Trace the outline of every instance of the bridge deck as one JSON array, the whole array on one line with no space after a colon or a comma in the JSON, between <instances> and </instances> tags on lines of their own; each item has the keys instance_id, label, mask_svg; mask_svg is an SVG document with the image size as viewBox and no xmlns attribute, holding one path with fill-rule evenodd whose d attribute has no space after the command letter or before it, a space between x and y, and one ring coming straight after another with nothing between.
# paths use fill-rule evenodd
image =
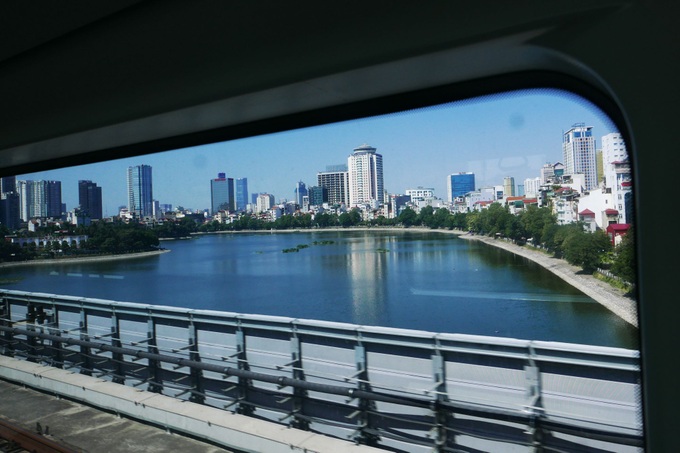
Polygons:
<instances>
[{"instance_id":1,"label":"bridge deck","mask_svg":"<svg viewBox=\"0 0 680 453\"><path fill-rule=\"evenodd\" d=\"M27 430L38 433L38 423L45 437L74 450L91 453L127 453L131 451L146 453L177 451L192 453L213 453L229 451L222 448L181 435L168 433L163 429L97 409L89 406L34 390L8 381L0 380L0 419L10 421Z\"/></svg>"}]
</instances>

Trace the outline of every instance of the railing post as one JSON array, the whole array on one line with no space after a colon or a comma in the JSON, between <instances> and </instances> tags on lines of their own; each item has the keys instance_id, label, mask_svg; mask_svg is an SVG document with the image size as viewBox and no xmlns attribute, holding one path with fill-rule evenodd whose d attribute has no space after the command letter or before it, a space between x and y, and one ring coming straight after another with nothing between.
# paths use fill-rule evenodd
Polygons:
<instances>
[{"instance_id":1,"label":"railing post","mask_svg":"<svg viewBox=\"0 0 680 453\"><path fill-rule=\"evenodd\" d=\"M124 358L123 354L114 352L112 355L112 360L114 364L115 373L113 377L113 383L125 384L125 378ZM120 330L120 323L115 310L113 306L111 316L111 347L121 347Z\"/></svg>"},{"instance_id":2,"label":"railing post","mask_svg":"<svg viewBox=\"0 0 680 453\"><path fill-rule=\"evenodd\" d=\"M2 301L2 306L0 306L0 324L4 327L12 327L11 314L11 304L9 299L7 296L3 296ZM2 354L6 356L13 357L14 355L13 340L13 333L8 330L3 333Z\"/></svg>"},{"instance_id":3,"label":"railing post","mask_svg":"<svg viewBox=\"0 0 680 453\"><path fill-rule=\"evenodd\" d=\"M246 415L252 415L255 411L254 407L248 403L249 393L249 389L252 385L251 379L240 377L238 379L238 400L237 412ZM247 361L246 344L245 334L240 323L239 322L236 333L236 341L238 369L243 370L249 370L249 366Z\"/></svg>"},{"instance_id":4,"label":"railing post","mask_svg":"<svg viewBox=\"0 0 680 453\"><path fill-rule=\"evenodd\" d=\"M528 351L528 365L524 366L527 403L524 410L530 414L529 424L526 432L529 436L533 452L539 453L543 451L544 438L546 434L541 425L541 420L543 416L541 382L540 370L535 362L533 346L530 345Z\"/></svg>"},{"instance_id":5,"label":"railing post","mask_svg":"<svg viewBox=\"0 0 680 453\"><path fill-rule=\"evenodd\" d=\"M196 403L203 404L205 400L204 393L203 378L203 374L202 370L192 367L190 368L191 380L191 384L193 391L191 392L190 401ZM196 326L192 318L188 327L189 335L189 359L196 362L200 362L201 360L199 352L198 338L198 334Z\"/></svg>"},{"instance_id":6,"label":"railing post","mask_svg":"<svg viewBox=\"0 0 680 453\"><path fill-rule=\"evenodd\" d=\"M379 436L373 433L378 429L374 426L372 412L377 410L375 402L361 397L358 402L358 413L356 434L353 440L358 443L370 446L377 446L379 441ZM360 343L355 346L355 357L357 386L358 390L367 391L371 392L371 386L369 380L367 365L367 357L365 347Z\"/></svg>"},{"instance_id":7,"label":"railing post","mask_svg":"<svg viewBox=\"0 0 680 453\"><path fill-rule=\"evenodd\" d=\"M308 396L307 390L295 387L293 390L293 409L292 413L293 417L291 424L292 427L305 430L309 430L309 422L300 416L303 414L304 402ZM291 340L291 355L292 375L293 379L304 380L305 378L302 361L302 356L301 343L294 330Z\"/></svg>"},{"instance_id":8,"label":"railing post","mask_svg":"<svg viewBox=\"0 0 680 453\"><path fill-rule=\"evenodd\" d=\"M52 299L52 311L49 316L48 329L47 329L49 334L57 336L61 336L61 332L59 328L59 312L56 303ZM63 350L62 343L58 341L53 341L51 346L54 351L54 355L52 361L52 365L59 368L63 368L64 363Z\"/></svg>"},{"instance_id":9,"label":"railing post","mask_svg":"<svg viewBox=\"0 0 680 453\"><path fill-rule=\"evenodd\" d=\"M37 317L37 313L36 308L30 301L27 305L26 324L27 330L31 331L35 331L35 324ZM36 337L29 336L27 339L28 353L27 361L33 362L37 362L37 341L38 341Z\"/></svg>"},{"instance_id":10,"label":"railing post","mask_svg":"<svg viewBox=\"0 0 680 453\"><path fill-rule=\"evenodd\" d=\"M155 393L162 393L163 385L161 381L160 366L159 361L152 359L148 359L148 386L147 391ZM147 352L154 354L158 354L159 352L157 345L156 334L156 325L152 314L149 310L147 324Z\"/></svg>"},{"instance_id":11,"label":"railing post","mask_svg":"<svg viewBox=\"0 0 680 453\"><path fill-rule=\"evenodd\" d=\"M434 413L435 423L432 430L435 444L435 452L441 452L446 451L448 442L454 440L448 438L447 429L451 421L452 416L449 410L445 409L441 403L448 401L446 385L446 376L444 363L444 359L439 350L437 348L436 354L432 355L433 374L434 386L433 390L435 397L432 403L432 409Z\"/></svg>"},{"instance_id":12,"label":"railing post","mask_svg":"<svg viewBox=\"0 0 680 453\"><path fill-rule=\"evenodd\" d=\"M92 366L91 349L86 346L80 346L80 354L82 362L80 364L80 373L91 377L93 368ZM80 313L80 320L79 324L80 340L89 341L87 313L84 306L81 304Z\"/></svg>"}]
</instances>

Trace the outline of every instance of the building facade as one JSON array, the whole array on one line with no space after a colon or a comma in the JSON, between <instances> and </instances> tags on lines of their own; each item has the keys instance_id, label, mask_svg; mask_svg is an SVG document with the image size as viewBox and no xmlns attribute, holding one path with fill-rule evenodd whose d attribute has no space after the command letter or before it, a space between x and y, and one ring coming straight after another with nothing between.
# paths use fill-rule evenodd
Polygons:
<instances>
[{"instance_id":1,"label":"building facade","mask_svg":"<svg viewBox=\"0 0 680 453\"><path fill-rule=\"evenodd\" d=\"M338 165L336 166L328 166L324 172L317 173L317 186L326 188L327 192L327 202L332 205L336 205L347 204L349 201L349 182L348 167L344 165Z\"/></svg>"},{"instance_id":2,"label":"building facade","mask_svg":"<svg viewBox=\"0 0 680 453\"><path fill-rule=\"evenodd\" d=\"M274 195L269 194L265 193L260 193L257 197L256 209L256 213L262 213L270 210L275 204Z\"/></svg>"},{"instance_id":3,"label":"building facade","mask_svg":"<svg viewBox=\"0 0 680 453\"><path fill-rule=\"evenodd\" d=\"M248 203L248 187L247 178L236 178L235 181L236 203L236 209L238 212L242 212L246 210Z\"/></svg>"},{"instance_id":4,"label":"building facade","mask_svg":"<svg viewBox=\"0 0 680 453\"><path fill-rule=\"evenodd\" d=\"M226 173L218 173L218 177L211 180L210 186L211 188L211 214L215 214L219 211L227 211L232 212L236 210L235 193L234 178L226 178Z\"/></svg>"},{"instance_id":5,"label":"building facade","mask_svg":"<svg viewBox=\"0 0 680 453\"><path fill-rule=\"evenodd\" d=\"M294 190L294 194L295 198L294 199L295 203L299 206L303 206L303 201L304 197L308 196L308 190L306 185L303 181L298 181L295 186Z\"/></svg>"},{"instance_id":6,"label":"building facade","mask_svg":"<svg viewBox=\"0 0 680 453\"><path fill-rule=\"evenodd\" d=\"M503 189L504 197L516 196L515 184L514 177L504 177L503 184Z\"/></svg>"},{"instance_id":7,"label":"building facade","mask_svg":"<svg viewBox=\"0 0 680 453\"><path fill-rule=\"evenodd\" d=\"M311 186L308 191L308 197L309 205L314 206L321 206L325 203L329 202L328 188L321 186Z\"/></svg>"},{"instance_id":8,"label":"building facade","mask_svg":"<svg viewBox=\"0 0 680 453\"><path fill-rule=\"evenodd\" d=\"M20 215L20 199L16 184L16 177L12 176L0 178L0 223L11 230L18 229L21 220Z\"/></svg>"},{"instance_id":9,"label":"building facade","mask_svg":"<svg viewBox=\"0 0 680 453\"><path fill-rule=\"evenodd\" d=\"M20 217L22 221L27 221L33 218L60 218L62 214L61 191L61 181L32 181L18 181L18 187L20 207Z\"/></svg>"},{"instance_id":10,"label":"building facade","mask_svg":"<svg viewBox=\"0 0 680 453\"><path fill-rule=\"evenodd\" d=\"M587 126L583 123L576 123L568 131L563 134L563 156L564 160L565 174L585 174L585 189L590 190L597 187L597 170L596 147L595 139L592 134L592 126Z\"/></svg>"},{"instance_id":11,"label":"building facade","mask_svg":"<svg viewBox=\"0 0 680 453\"><path fill-rule=\"evenodd\" d=\"M467 193L475 191L475 175L471 172L461 172L454 174L450 174L447 178L447 193L448 201L452 202L459 197L464 197Z\"/></svg>"},{"instance_id":12,"label":"building facade","mask_svg":"<svg viewBox=\"0 0 680 453\"><path fill-rule=\"evenodd\" d=\"M80 209L85 215L91 219L103 219L102 198L102 188L97 186L97 184L88 180L80 180L78 183L78 192Z\"/></svg>"},{"instance_id":13,"label":"building facade","mask_svg":"<svg viewBox=\"0 0 680 453\"><path fill-rule=\"evenodd\" d=\"M140 218L153 216L153 200L152 167L148 165L128 166L127 175L128 211L130 214Z\"/></svg>"},{"instance_id":14,"label":"building facade","mask_svg":"<svg viewBox=\"0 0 680 453\"><path fill-rule=\"evenodd\" d=\"M352 154L348 158L349 196L349 206L353 207L365 204L377 202L379 204L384 203L383 162L382 155L377 153L375 148L365 144L354 149Z\"/></svg>"}]
</instances>

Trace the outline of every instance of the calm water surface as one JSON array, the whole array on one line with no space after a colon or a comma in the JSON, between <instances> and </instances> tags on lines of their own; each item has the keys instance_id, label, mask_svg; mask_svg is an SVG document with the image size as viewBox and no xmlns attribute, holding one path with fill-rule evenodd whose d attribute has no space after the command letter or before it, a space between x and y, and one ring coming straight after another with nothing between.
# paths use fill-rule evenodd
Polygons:
<instances>
[{"instance_id":1,"label":"calm water surface","mask_svg":"<svg viewBox=\"0 0 680 453\"><path fill-rule=\"evenodd\" d=\"M344 231L307 233L208 235L191 240L162 242L172 253L142 259L6 269L5 277L22 277L21 282L5 286L9 289L55 293L124 301L235 312L274 315L433 331L511 337L637 348L637 331L596 302L531 261L475 241L467 241L448 234L420 232L385 232ZM310 245L296 253L283 253L282 249ZM325 245L313 245L314 241L334 241Z\"/></svg>"}]
</instances>

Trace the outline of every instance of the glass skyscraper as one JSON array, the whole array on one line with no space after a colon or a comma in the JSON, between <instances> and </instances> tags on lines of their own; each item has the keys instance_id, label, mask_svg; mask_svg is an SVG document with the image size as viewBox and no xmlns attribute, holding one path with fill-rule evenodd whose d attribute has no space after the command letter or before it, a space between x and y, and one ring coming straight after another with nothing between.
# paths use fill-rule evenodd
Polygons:
<instances>
[{"instance_id":1,"label":"glass skyscraper","mask_svg":"<svg viewBox=\"0 0 680 453\"><path fill-rule=\"evenodd\" d=\"M101 187L98 187L96 183L88 180L80 180L78 183L79 205L81 210L85 212L88 217L92 219L103 219L102 210L102 192Z\"/></svg>"},{"instance_id":2,"label":"glass skyscraper","mask_svg":"<svg viewBox=\"0 0 680 453\"><path fill-rule=\"evenodd\" d=\"M220 211L228 211L233 212L236 208L235 201L234 178L226 178L226 173L218 173L218 177L211 180L211 212L213 215Z\"/></svg>"},{"instance_id":3,"label":"glass skyscraper","mask_svg":"<svg viewBox=\"0 0 680 453\"><path fill-rule=\"evenodd\" d=\"M153 216L153 201L152 178L152 167L148 165L128 166L127 175L128 205L128 211L138 217Z\"/></svg>"},{"instance_id":4,"label":"glass skyscraper","mask_svg":"<svg viewBox=\"0 0 680 453\"><path fill-rule=\"evenodd\" d=\"M238 178L235 180L236 202L236 211L242 212L246 210L248 202L248 189L247 178Z\"/></svg>"},{"instance_id":5,"label":"glass skyscraper","mask_svg":"<svg viewBox=\"0 0 680 453\"><path fill-rule=\"evenodd\" d=\"M456 174L452 174L447 177L447 193L449 202L453 202L455 198L465 196L465 194L475 191L475 177L474 173L468 172L460 172Z\"/></svg>"},{"instance_id":6,"label":"glass skyscraper","mask_svg":"<svg viewBox=\"0 0 680 453\"><path fill-rule=\"evenodd\" d=\"M296 183L294 191L295 195L295 203L300 206L304 205L303 204L303 198L308 195L308 190L305 183L301 181L300 181Z\"/></svg>"}]
</instances>

